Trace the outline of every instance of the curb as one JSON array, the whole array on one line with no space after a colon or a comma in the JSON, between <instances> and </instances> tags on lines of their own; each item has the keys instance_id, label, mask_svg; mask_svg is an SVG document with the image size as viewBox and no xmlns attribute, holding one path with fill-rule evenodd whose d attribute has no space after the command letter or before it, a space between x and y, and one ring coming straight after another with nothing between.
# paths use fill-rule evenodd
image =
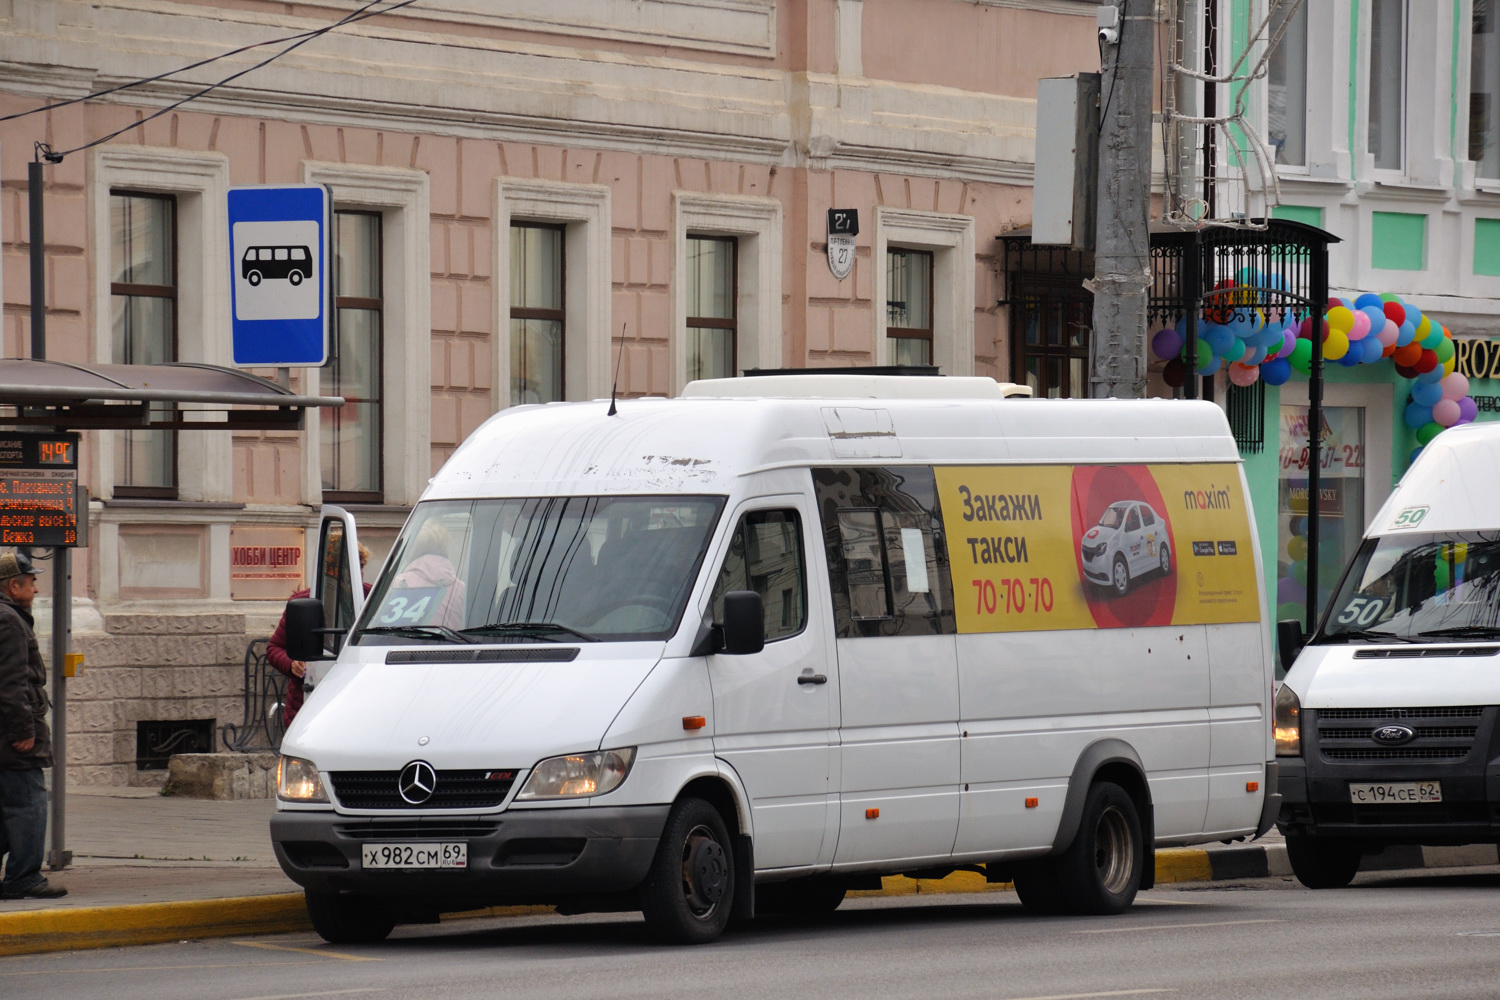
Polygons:
<instances>
[{"instance_id":1,"label":"curb","mask_svg":"<svg viewBox=\"0 0 1500 1000\"><path fill-rule=\"evenodd\" d=\"M164 943L181 940L308 931L311 927L302 893L69 909L63 908L0 913L0 956ZM1158 884L1259 878L1292 874L1283 843L1218 848L1168 848L1155 851L1156 880ZM1365 859L1361 871L1413 869L1496 864L1498 855L1492 845L1458 848L1393 848ZM904 876L885 876L880 890L850 891L850 898L994 892L1013 889L1012 883L990 883L982 873L961 870L941 879L914 879ZM551 906L505 906L443 915L442 920L540 915L552 912Z\"/></svg>"}]
</instances>

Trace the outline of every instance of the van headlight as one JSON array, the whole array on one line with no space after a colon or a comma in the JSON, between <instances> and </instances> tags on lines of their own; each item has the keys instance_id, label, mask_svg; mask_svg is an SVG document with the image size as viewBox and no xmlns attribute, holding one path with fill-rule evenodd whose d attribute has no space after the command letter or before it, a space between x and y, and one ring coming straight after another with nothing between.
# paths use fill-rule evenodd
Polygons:
<instances>
[{"instance_id":1,"label":"van headlight","mask_svg":"<svg viewBox=\"0 0 1500 1000\"><path fill-rule=\"evenodd\" d=\"M518 796L517 800L534 800L602 795L618 787L629 774L637 748L631 748L568 755L545 759L537 764Z\"/></svg>"},{"instance_id":2,"label":"van headlight","mask_svg":"<svg viewBox=\"0 0 1500 1000\"><path fill-rule=\"evenodd\" d=\"M1284 683L1276 694L1274 702L1274 728L1275 752L1278 757L1290 757L1301 756L1300 725L1300 700L1293 690Z\"/></svg>"},{"instance_id":3,"label":"van headlight","mask_svg":"<svg viewBox=\"0 0 1500 1000\"><path fill-rule=\"evenodd\" d=\"M311 762L304 759L283 755L278 762L277 791L278 798L287 801L311 803L327 803L328 801L317 767Z\"/></svg>"}]
</instances>

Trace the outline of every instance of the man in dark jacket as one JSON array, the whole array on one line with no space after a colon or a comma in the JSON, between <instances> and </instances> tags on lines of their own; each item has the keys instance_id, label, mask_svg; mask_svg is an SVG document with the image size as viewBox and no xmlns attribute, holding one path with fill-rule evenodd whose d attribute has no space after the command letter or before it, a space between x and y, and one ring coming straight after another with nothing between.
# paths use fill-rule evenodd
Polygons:
<instances>
[{"instance_id":1,"label":"man in dark jacket","mask_svg":"<svg viewBox=\"0 0 1500 1000\"><path fill-rule=\"evenodd\" d=\"M37 592L36 571L26 554L0 554L0 855L9 855L0 888L0 899L54 898L66 895L67 889L50 883L40 874L44 851L48 799L42 768L52 765L50 732L45 719L50 705L45 689L46 674L35 635L30 607Z\"/></svg>"}]
</instances>

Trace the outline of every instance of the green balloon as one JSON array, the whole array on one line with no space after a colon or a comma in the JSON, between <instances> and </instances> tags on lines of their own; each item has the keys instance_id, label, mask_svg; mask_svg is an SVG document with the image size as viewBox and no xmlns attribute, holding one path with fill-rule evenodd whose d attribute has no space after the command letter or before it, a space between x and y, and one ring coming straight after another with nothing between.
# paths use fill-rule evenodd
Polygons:
<instances>
[{"instance_id":1,"label":"green balloon","mask_svg":"<svg viewBox=\"0 0 1500 1000\"><path fill-rule=\"evenodd\" d=\"M1307 566L1306 561L1300 560L1289 564L1288 568L1289 574L1297 583L1305 586L1307 579Z\"/></svg>"},{"instance_id":2,"label":"green balloon","mask_svg":"<svg viewBox=\"0 0 1500 1000\"><path fill-rule=\"evenodd\" d=\"M1433 349L1435 352L1437 360L1441 363L1446 362L1453 357L1455 350L1455 346L1452 340L1444 336Z\"/></svg>"},{"instance_id":3,"label":"green balloon","mask_svg":"<svg viewBox=\"0 0 1500 1000\"><path fill-rule=\"evenodd\" d=\"M1303 620L1306 608L1300 604L1288 602L1283 602L1277 606L1277 613L1278 621L1290 619Z\"/></svg>"},{"instance_id":4,"label":"green balloon","mask_svg":"<svg viewBox=\"0 0 1500 1000\"><path fill-rule=\"evenodd\" d=\"M1434 438L1444 430L1443 426L1435 422L1429 422L1417 430L1416 438L1420 445L1424 446L1431 442Z\"/></svg>"},{"instance_id":5,"label":"green balloon","mask_svg":"<svg viewBox=\"0 0 1500 1000\"><path fill-rule=\"evenodd\" d=\"M1434 570L1435 584L1438 591L1445 591L1449 589L1451 585L1451 568L1446 560L1440 559L1436 561Z\"/></svg>"},{"instance_id":6,"label":"green balloon","mask_svg":"<svg viewBox=\"0 0 1500 1000\"><path fill-rule=\"evenodd\" d=\"M1398 296L1393 293L1380 293L1378 297L1385 303L1397 302L1399 300Z\"/></svg>"},{"instance_id":7,"label":"green balloon","mask_svg":"<svg viewBox=\"0 0 1500 1000\"><path fill-rule=\"evenodd\" d=\"M1196 361L1195 368L1202 368L1207 366L1213 355L1212 347L1203 339L1196 340Z\"/></svg>"},{"instance_id":8,"label":"green balloon","mask_svg":"<svg viewBox=\"0 0 1500 1000\"><path fill-rule=\"evenodd\" d=\"M1309 340L1299 338L1289 358L1291 365L1299 371L1306 374L1309 370L1312 351L1312 345Z\"/></svg>"}]
</instances>

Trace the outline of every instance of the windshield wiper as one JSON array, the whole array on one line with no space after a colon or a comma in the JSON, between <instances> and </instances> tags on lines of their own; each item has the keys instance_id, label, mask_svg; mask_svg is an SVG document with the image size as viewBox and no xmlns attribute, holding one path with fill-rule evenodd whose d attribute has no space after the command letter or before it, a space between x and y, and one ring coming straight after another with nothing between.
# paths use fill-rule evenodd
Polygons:
<instances>
[{"instance_id":1,"label":"windshield wiper","mask_svg":"<svg viewBox=\"0 0 1500 1000\"><path fill-rule=\"evenodd\" d=\"M360 634L385 634L427 639L439 639L460 644L473 644L476 640L445 626L431 625L410 625L408 626L378 626L368 627L360 630Z\"/></svg>"},{"instance_id":2,"label":"windshield wiper","mask_svg":"<svg viewBox=\"0 0 1500 1000\"><path fill-rule=\"evenodd\" d=\"M462 633L467 636L513 633L517 634L530 633L535 634L537 638L547 638L546 632L561 632L586 642L596 642L600 641L597 637L558 623L550 622L498 622L463 629ZM554 638L548 641L559 641Z\"/></svg>"},{"instance_id":3,"label":"windshield wiper","mask_svg":"<svg viewBox=\"0 0 1500 1000\"><path fill-rule=\"evenodd\" d=\"M1334 633L1325 633L1319 637L1319 644L1329 644L1337 642L1346 642L1351 639L1360 639L1379 642L1398 642L1413 643L1418 641L1413 637L1386 632L1366 629L1360 629Z\"/></svg>"},{"instance_id":4,"label":"windshield wiper","mask_svg":"<svg viewBox=\"0 0 1500 1000\"><path fill-rule=\"evenodd\" d=\"M1500 627L1480 625L1465 625L1421 631L1418 635L1424 637L1440 638L1445 637L1491 639L1500 637Z\"/></svg>"}]
</instances>

